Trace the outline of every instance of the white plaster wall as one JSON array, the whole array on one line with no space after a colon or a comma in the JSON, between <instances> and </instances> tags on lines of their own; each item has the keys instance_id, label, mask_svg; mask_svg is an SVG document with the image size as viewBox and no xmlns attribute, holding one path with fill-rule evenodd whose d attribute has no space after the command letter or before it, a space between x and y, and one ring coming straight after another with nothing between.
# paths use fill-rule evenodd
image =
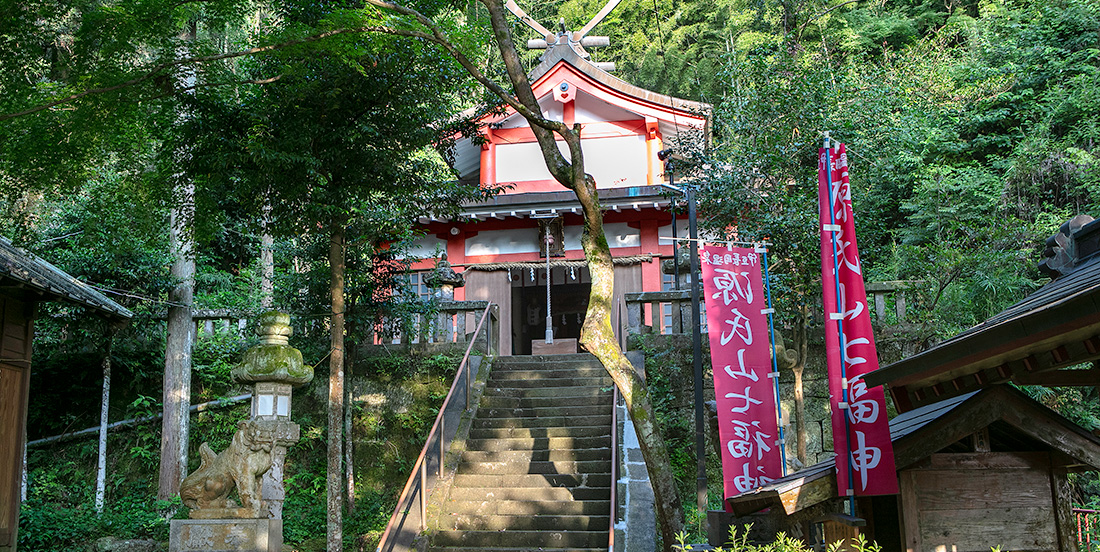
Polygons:
<instances>
[{"instance_id":1,"label":"white plaster wall","mask_svg":"<svg viewBox=\"0 0 1100 552\"><path fill-rule=\"evenodd\" d=\"M467 238L465 245L465 252L466 256L495 255L517 253L535 253L539 252L538 243L538 228L525 228L509 230L485 231L480 232L475 236Z\"/></svg>"},{"instance_id":2,"label":"white plaster wall","mask_svg":"<svg viewBox=\"0 0 1100 552\"><path fill-rule=\"evenodd\" d=\"M638 247L640 244L640 230L631 227L626 223L612 223L604 225L606 237L610 247L614 248L619 247ZM565 246L566 250L578 250L582 249L581 242L581 235L583 231L583 226L579 225L573 225L564 227Z\"/></svg>"},{"instance_id":3,"label":"white plaster wall","mask_svg":"<svg viewBox=\"0 0 1100 552\"><path fill-rule=\"evenodd\" d=\"M424 258L435 257L440 253L446 252L446 241L439 238L433 235L424 236L413 242L408 251L408 257L415 257Z\"/></svg>"},{"instance_id":4,"label":"white plaster wall","mask_svg":"<svg viewBox=\"0 0 1100 552\"><path fill-rule=\"evenodd\" d=\"M582 142L585 159L585 168L596 180L597 188L609 188L646 185L647 181L646 145L644 135L593 139Z\"/></svg>"},{"instance_id":5,"label":"white plaster wall","mask_svg":"<svg viewBox=\"0 0 1100 552\"><path fill-rule=\"evenodd\" d=\"M549 120L560 121L564 120L563 104L555 100L552 94L548 94L540 98L539 102L543 117ZM503 121L501 121L500 128L519 128L528 126L526 119L517 114L514 114Z\"/></svg>"},{"instance_id":6,"label":"white plaster wall","mask_svg":"<svg viewBox=\"0 0 1100 552\"><path fill-rule=\"evenodd\" d=\"M575 121L580 123L614 121L626 121L642 119L640 115L607 103L592 96L585 92L579 92L575 101Z\"/></svg>"},{"instance_id":7,"label":"white plaster wall","mask_svg":"<svg viewBox=\"0 0 1100 552\"><path fill-rule=\"evenodd\" d=\"M636 247L640 246L640 230L631 227L626 223L613 223L609 224L605 224L605 234L611 248L624 247Z\"/></svg>"},{"instance_id":8,"label":"white plaster wall","mask_svg":"<svg viewBox=\"0 0 1100 552\"><path fill-rule=\"evenodd\" d=\"M687 238L689 235L689 222L686 213L677 213L677 238ZM658 229L658 235L661 237L672 237L672 226L670 222L669 224L661 225ZM674 242L670 240L662 240L660 245L668 245Z\"/></svg>"},{"instance_id":9,"label":"white plaster wall","mask_svg":"<svg viewBox=\"0 0 1100 552\"><path fill-rule=\"evenodd\" d=\"M646 148L644 137L640 135L615 137L584 140L581 145L585 156L586 169L596 180L598 188L606 188L645 185L647 177ZM497 181L503 183L552 179L536 142L519 144L503 144L497 146ZM565 155L567 149L564 141L558 141L558 147Z\"/></svg>"},{"instance_id":10,"label":"white plaster wall","mask_svg":"<svg viewBox=\"0 0 1100 552\"><path fill-rule=\"evenodd\" d=\"M501 144L496 147L497 162L496 167L497 182L503 183L542 180L550 180L552 177L546 167L537 142L510 144ZM564 154L567 148L563 141L557 142L558 147Z\"/></svg>"},{"instance_id":11,"label":"white plaster wall","mask_svg":"<svg viewBox=\"0 0 1100 552\"><path fill-rule=\"evenodd\" d=\"M467 238L465 250L467 256L494 255L517 253L538 253L540 249L537 227L524 229L481 231L475 237ZM637 247L640 243L640 232L625 223L605 224L605 234L611 247ZM582 250L580 239L582 231L582 225L569 225L564 228L565 250Z\"/></svg>"}]
</instances>

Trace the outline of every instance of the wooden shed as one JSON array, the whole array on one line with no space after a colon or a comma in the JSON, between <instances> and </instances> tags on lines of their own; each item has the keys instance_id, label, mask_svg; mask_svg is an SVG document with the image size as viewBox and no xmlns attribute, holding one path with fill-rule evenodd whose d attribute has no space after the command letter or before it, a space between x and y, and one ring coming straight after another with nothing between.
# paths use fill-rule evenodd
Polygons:
<instances>
[{"instance_id":1,"label":"wooden shed","mask_svg":"<svg viewBox=\"0 0 1100 552\"><path fill-rule=\"evenodd\" d=\"M1100 470L1100 439L1009 385L997 385L903 413L890 422L900 488L899 495L858 498L855 515L846 511L845 501L837 497L834 462L828 460L728 501L733 510L732 524L754 523L753 536L767 540L780 530L802 538L809 544L821 545L859 533L878 543L884 551L988 552L992 546L1015 551L1077 551L1067 473L1083 470Z\"/></svg>"},{"instance_id":2,"label":"wooden shed","mask_svg":"<svg viewBox=\"0 0 1100 552\"><path fill-rule=\"evenodd\" d=\"M10 241L0 237L0 552L15 552L18 540L18 521L21 493L27 411L31 364L34 319L38 303L61 300L83 305L103 316L117 320L130 319L132 313L88 286L43 260L13 246Z\"/></svg>"}]
</instances>

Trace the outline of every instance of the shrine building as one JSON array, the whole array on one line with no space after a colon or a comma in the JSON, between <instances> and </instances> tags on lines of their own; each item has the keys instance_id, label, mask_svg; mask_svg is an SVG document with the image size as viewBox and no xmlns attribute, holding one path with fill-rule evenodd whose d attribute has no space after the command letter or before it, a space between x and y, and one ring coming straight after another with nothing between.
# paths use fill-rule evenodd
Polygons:
<instances>
[{"instance_id":1,"label":"shrine building","mask_svg":"<svg viewBox=\"0 0 1100 552\"><path fill-rule=\"evenodd\" d=\"M550 280L550 318L557 345L552 352L576 352L570 340L578 338L591 285L580 241L584 220L575 194L554 180L549 173L528 122L512 109L478 120L482 139L459 138L453 150L453 166L462 181L506 189L489 201L465 204L456 220L419 219L425 234L409 253L423 260L413 264L412 284L422 286L424 272L433 269L443 252L452 266L465 277L465 286L455 290L455 300L488 300L500 306L501 354L527 354L551 351L542 347L546 326L547 276ZM623 293L667 290L673 276L661 273L661 260L673 257L673 218L669 204L680 196L662 184L670 182L658 152L690 139L706 140L710 105L661 95L632 85L608 73L588 58L579 33L559 32L529 77L544 117L571 125L579 122L587 172L595 178L605 219L605 232L615 263L613 324L618 333L625 317ZM677 236L687 237L686 215L677 220ZM554 239L547 248L546 232ZM546 259L548 248L550 258L548 275Z\"/></svg>"}]
</instances>

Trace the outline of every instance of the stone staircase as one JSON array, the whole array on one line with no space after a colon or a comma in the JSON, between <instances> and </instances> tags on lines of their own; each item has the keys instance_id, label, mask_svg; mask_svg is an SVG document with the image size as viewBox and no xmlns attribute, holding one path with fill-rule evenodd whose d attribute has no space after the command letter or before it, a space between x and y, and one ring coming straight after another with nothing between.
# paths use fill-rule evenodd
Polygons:
<instances>
[{"instance_id":1,"label":"stone staircase","mask_svg":"<svg viewBox=\"0 0 1100 552\"><path fill-rule=\"evenodd\" d=\"M612 383L606 372L591 354L503 357L496 359L469 433L466 445L429 550L436 552L502 552L543 550L553 552L607 551L610 518Z\"/></svg>"}]
</instances>

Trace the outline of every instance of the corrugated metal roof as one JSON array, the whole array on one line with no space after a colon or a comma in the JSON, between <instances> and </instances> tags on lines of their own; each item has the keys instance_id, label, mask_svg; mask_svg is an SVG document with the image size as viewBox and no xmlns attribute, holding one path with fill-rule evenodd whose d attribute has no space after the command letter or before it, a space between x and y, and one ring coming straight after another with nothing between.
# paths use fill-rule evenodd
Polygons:
<instances>
[{"instance_id":1,"label":"corrugated metal roof","mask_svg":"<svg viewBox=\"0 0 1100 552\"><path fill-rule=\"evenodd\" d=\"M112 317L128 319L134 316L132 312L106 297L91 287L59 269L50 263L32 254L15 247L8 239L0 237L0 276L6 276L29 287L63 300L71 301L97 310Z\"/></svg>"},{"instance_id":2,"label":"corrugated metal roof","mask_svg":"<svg viewBox=\"0 0 1100 552\"><path fill-rule=\"evenodd\" d=\"M890 421L890 427L891 441L896 441L918 430L933 421L937 419L975 395L981 391L976 391L924 406L901 414Z\"/></svg>"},{"instance_id":3,"label":"corrugated metal roof","mask_svg":"<svg viewBox=\"0 0 1100 552\"><path fill-rule=\"evenodd\" d=\"M933 421L943 416L981 391L976 391L971 393L949 399L901 414L890 421L891 440L896 441L918 430ZM835 462L833 458L810 466L804 469L775 480L768 484L738 496L739 500L750 499L755 495L765 495L773 493L781 494L821 477L830 476L834 473Z\"/></svg>"}]
</instances>

